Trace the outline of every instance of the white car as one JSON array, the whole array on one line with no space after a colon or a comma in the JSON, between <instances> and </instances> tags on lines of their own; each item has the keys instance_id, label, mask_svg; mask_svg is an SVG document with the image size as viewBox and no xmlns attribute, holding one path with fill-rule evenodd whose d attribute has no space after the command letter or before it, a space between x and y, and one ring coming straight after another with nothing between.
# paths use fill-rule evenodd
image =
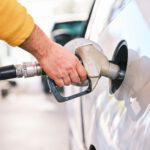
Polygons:
<instances>
[{"instance_id":1,"label":"white car","mask_svg":"<svg viewBox=\"0 0 150 150\"><path fill-rule=\"evenodd\" d=\"M89 94L67 102L67 106L69 123L70 145L70 150L150 150L150 104L149 106L150 100L150 0L96 0L88 25L85 37L99 44L102 48L104 53L108 59L116 62L126 73L123 81L111 81L107 78L102 77L99 81L97 87ZM72 88L67 88L65 93L72 93L80 88L71 86Z\"/></svg>"}]
</instances>

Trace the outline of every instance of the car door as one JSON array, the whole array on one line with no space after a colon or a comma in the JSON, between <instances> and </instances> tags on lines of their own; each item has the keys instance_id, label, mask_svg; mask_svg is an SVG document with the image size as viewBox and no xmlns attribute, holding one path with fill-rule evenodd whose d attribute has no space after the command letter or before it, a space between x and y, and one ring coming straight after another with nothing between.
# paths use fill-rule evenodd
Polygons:
<instances>
[{"instance_id":1,"label":"car door","mask_svg":"<svg viewBox=\"0 0 150 150\"><path fill-rule=\"evenodd\" d=\"M150 146L149 142L150 134L150 105L149 107L150 99L150 29L150 17L149 13L150 7L150 2L147 0L134 0L126 1L128 0L117 1L101 0L96 2L85 37L98 43L102 48L104 53L109 60L116 59L115 57L117 57L121 60L125 61L125 69L126 73L123 82L117 87L114 82L102 77L94 91L90 94L82 97L81 100L83 108L83 114L84 132L86 149L95 150L148 150ZM107 10L103 8L107 6Z\"/></svg>"}]
</instances>

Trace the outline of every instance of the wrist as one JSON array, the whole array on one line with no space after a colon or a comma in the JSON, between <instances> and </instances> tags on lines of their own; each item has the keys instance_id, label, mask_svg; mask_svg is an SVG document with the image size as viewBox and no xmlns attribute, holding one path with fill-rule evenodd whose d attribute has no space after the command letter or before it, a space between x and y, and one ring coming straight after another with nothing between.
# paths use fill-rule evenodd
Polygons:
<instances>
[{"instance_id":1,"label":"wrist","mask_svg":"<svg viewBox=\"0 0 150 150\"><path fill-rule=\"evenodd\" d=\"M54 42L50 40L42 30L36 25L35 25L34 29L30 36L19 46L35 56L36 57L38 61L42 59L47 55L48 51L51 51L52 50L52 46L54 43Z\"/></svg>"}]
</instances>

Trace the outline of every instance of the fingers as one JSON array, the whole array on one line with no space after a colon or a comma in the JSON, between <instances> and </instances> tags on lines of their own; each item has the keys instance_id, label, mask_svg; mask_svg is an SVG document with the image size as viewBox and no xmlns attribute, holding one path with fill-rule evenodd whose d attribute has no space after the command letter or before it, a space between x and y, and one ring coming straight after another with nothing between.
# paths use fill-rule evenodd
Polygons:
<instances>
[{"instance_id":1,"label":"fingers","mask_svg":"<svg viewBox=\"0 0 150 150\"><path fill-rule=\"evenodd\" d=\"M85 81L87 77L86 70L85 69L81 63L78 59L79 58L75 57L77 58L74 65L74 69L73 67L69 73L70 78L72 83L79 83Z\"/></svg>"},{"instance_id":2,"label":"fingers","mask_svg":"<svg viewBox=\"0 0 150 150\"><path fill-rule=\"evenodd\" d=\"M65 85L70 85L72 83L70 78L68 74L65 72L62 74L61 72L59 76L57 76L56 80L55 78L55 83L59 86L61 87Z\"/></svg>"},{"instance_id":3,"label":"fingers","mask_svg":"<svg viewBox=\"0 0 150 150\"><path fill-rule=\"evenodd\" d=\"M61 79L56 79L55 82L55 84L59 86L59 87L63 87L64 85L64 81Z\"/></svg>"},{"instance_id":4,"label":"fingers","mask_svg":"<svg viewBox=\"0 0 150 150\"><path fill-rule=\"evenodd\" d=\"M69 76L67 76L63 78L63 81L65 85L67 85L71 84L71 80Z\"/></svg>"},{"instance_id":5,"label":"fingers","mask_svg":"<svg viewBox=\"0 0 150 150\"><path fill-rule=\"evenodd\" d=\"M67 70L62 73L60 73L60 75L55 78L55 83L59 86L61 87L65 85L70 85L72 83L79 83L85 81L87 77L86 72L86 71L80 62L77 62L76 67L75 69Z\"/></svg>"},{"instance_id":6,"label":"fingers","mask_svg":"<svg viewBox=\"0 0 150 150\"><path fill-rule=\"evenodd\" d=\"M82 64L79 62L78 61L76 68L78 75L81 81L81 82L86 80L87 76L86 71Z\"/></svg>"},{"instance_id":7,"label":"fingers","mask_svg":"<svg viewBox=\"0 0 150 150\"><path fill-rule=\"evenodd\" d=\"M80 78L76 70L73 71L68 74L70 75L63 75L63 76L56 79L55 78L55 83L60 87L64 86L65 85L70 85L72 83L77 83L81 82Z\"/></svg>"},{"instance_id":8,"label":"fingers","mask_svg":"<svg viewBox=\"0 0 150 150\"><path fill-rule=\"evenodd\" d=\"M72 83L76 83L80 82L80 79L77 73L78 72L73 71L75 72L73 72L68 75L64 75L66 76L59 78L61 79L55 79L55 83L60 87L64 86L65 85L70 85Z\"/></svg>"},{"instance_id":9,"label":"fingers","mask_svg":"<svg viewBox=\"0 0 150 150\"><path fill-rule=\"evenodd\" d=\"M69 73L70 78L72 82L73 83L77 83L81 82L80 78L78 74L77 70L74 69L73 71Z\"/></svg>"}]
</instances>

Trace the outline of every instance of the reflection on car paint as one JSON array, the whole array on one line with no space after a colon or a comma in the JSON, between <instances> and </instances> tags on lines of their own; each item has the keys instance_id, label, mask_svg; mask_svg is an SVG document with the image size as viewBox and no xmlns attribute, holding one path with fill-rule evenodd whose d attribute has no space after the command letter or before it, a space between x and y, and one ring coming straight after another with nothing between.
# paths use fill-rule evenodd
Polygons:
<instances>
[{"instance_id":1,"label":"reflection on car paint","mask_svg":"<svg viewBox=\"0 0 150 150\"><path fill-rule=\"evenodd\" d=\"M150 31L143 17L140 13L138 8L135 2L132 2L128 7L115 22L112 23L107 31L111 31L111 34L117 37L122 37L127 40L127 42L130 48L134 48L135 50L129 49L129 54L127 70L125 79L122 85L119 90L115 93L115 97L110 97L108 93L102 94L101 93L97 100L102 102L98 103L102 106L97 106L101 111L96 113L95 124L94 129L92 133L93 139L97 139L97 141L92 141L98 149L111 150L109 149L116 150L118 149L123 150L148 150L150 146L148 140L150 137L149 127L150 127L150 92L150 57L149 59L150 53L150 40ZM132 24L129 23L131 19ZM139 16L139 18L136 17Z\"/></svg>"},{"instance_id":2,"label":"reflection on car paint","mask_svg":"<svg viewBox=\"0 0 150 150\"><path fill-rule=\"evenodd\" d=\"M149 126L150 121L149 116L150 118L149 110L150 112L150 106L148 106L142 117L138 120L136 121L132 120L132 119L128 111L124 105L124 101L122 101L118 102L114 97L110 97L110 95L106 92L104 92L98 97L97 102L99 110L96 114L96 118L94 124L95 129L97 129L92 132L92 137L96 137L97 141L92 141L92 144L93 143L97 142L97 147L101 148L105 150L115 149L126 150L134 150L132 149L139 150L143 150L148 149L150 145L147 141L150 137L150 133L148 129L149 129L150 125ZM106 98L108 98L108 101L106 101Z\"/></svg>"},{"instance_id":3,"label":"reflection on car paint","mask_svg":"<svg viewBox=\"0 0 150 150\"><path fill-rule=\"evenodd\" d=\"M109 89L102 90L101 91L99 87L99 95L96 101L96 107L95 114L93 114L94 122L90 128L91 137L89 141L89 145L91 143L95 145L97 149L112 150L145 150L149 150L150 144L146 141L150 138L150 134L148 130L150 122L149 104L150 102L149 98L150 96L150 57L150 29L145 19L141 13L136 1L132 1L110 25L106 28L101 36L97 33L98 34L91 33L92 35L95 35L90 38L100 42L107 57L112 57L113 51L120 40L125 39L127 42L129 48L128 55L128 63L127 70L124 82L119 89L115 94L110 96L107 90ZM89 101L95 99L88 95ZM96 93L93 95L98 94L97 91L93 91Z\"/></svg>"},{"instance_id":4,"label":"reflection on car paint","mask_svg":"<svg viewBox=\"0 0 150 150\"><path fill-rule=\"evenodd\" d=\"M125 79L121 87L116 93L116 98L119 99L124 99L127 109L134 120L138 120L145 111L150 102L150 98L149 100L150 94L149 90L150 88L150 74L149 69L150 71L150 60L149 58L144 56L140 58L140 57L137 52L133 50L129 50L129 52L128 65ZM132 103L131 101L132 99Z\"/></svg>"}]
</instances>

